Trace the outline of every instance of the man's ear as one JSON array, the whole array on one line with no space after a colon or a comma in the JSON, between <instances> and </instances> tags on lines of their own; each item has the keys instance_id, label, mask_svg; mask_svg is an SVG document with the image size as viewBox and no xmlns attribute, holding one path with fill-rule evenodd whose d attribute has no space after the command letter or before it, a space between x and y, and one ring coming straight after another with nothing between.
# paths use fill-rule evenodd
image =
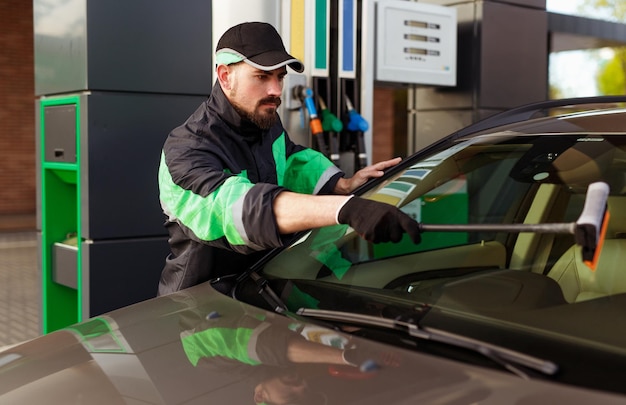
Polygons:
<instances>
[{"instance_id":1,"label":"man's ear","mask_svg":"<svg viewBox=\"0 0 626 405\"><path fill-rule=\"evenodd\" d=\"M230 90L232 85L231 74L231 69L227 65L221 64L216 67L217 80L219 80L221 87L225 90Z\"/></svg>"}]
</instances>

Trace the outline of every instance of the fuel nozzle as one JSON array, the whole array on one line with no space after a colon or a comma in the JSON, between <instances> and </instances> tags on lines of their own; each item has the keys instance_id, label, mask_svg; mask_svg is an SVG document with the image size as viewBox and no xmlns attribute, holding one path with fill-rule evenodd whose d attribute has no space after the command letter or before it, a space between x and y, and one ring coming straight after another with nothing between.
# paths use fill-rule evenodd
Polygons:
<instances>
[{"instance_id":1,"label":"fuel nozzle","mask_svg":"<svg viewBox=\"0 0 626 405\"><path fill-rule=\"evenodd\" d=\"M317 113L313 97L313 90L308 87L299 85L294 87L293 92L294 92L294 96L300 99L309 116L309 126L312 134L317 143L318 150L328 156L328 152L324 136L324 132L321 121Z\"/></svg>"},{"instance_id":2,"label":"fuel nozzle","mask_svg":"<svg viewBox=\"0 0 626 405\"><path fill-rule=\"evenodd\" d=\"M313 99L313 91L311 88L304 86L300 85L294 87L294 95L299 98L308 112L310 117L314 117L317 118L317 113Z\"/></svg>"},{"instance_id":3,"label":"fuel nozzle","mask_svg":"<svg viewBox=\"0 0 626 405\"><path fill-rule=\"evenodd\" d=\"M324 131L339 133L343 130L343 125L342 121L328 110L326 105L324 101L321 97L318 97L318 101L320 106L322 126Z\"/></svg>"},{"instance_id":4,"label":"fuel nozzle","mask_svg":"<svg viewBox=\"0 0 626 405\"><path fill-rule=\"evenodd\" d=\"M346 105L348 112L347 123L346 127L348 131L350 131L356 140L355 147L356 145L356 155L355 166L359 169L363 168L367 166L367 159L368 159L365 146L364 132L368 130L369 126L368 122L355 110L350 99L346 95L345 98Z\"/></svg>"},{"instance_id":5,"label":"fuel nozzle","mask_svg":"<svg viewBox=\"0 0 626 405\"><path fill-rule=\"evenodd\" d=\"M346 127L349 131L360 132L364 132L368 130L369 126L368 122L355 110L350 99L345 95L345 100L348 111L348 121Z\"/></svg>"},{"instance_id":6,"label":"fuel nozzle","mask_svg":"<svg viewBox=\"0 0 626 405\"><path fill-rule=\"evenodd\" d=\"M318 96L318 102L320 107L321 113L322 127L324 131L328 132L330 152L330 158L336 166L340 167L340 155L339 135L343 129L343 122L336 116L330 112L322 98Z\"/></svg>"}]
</instances>

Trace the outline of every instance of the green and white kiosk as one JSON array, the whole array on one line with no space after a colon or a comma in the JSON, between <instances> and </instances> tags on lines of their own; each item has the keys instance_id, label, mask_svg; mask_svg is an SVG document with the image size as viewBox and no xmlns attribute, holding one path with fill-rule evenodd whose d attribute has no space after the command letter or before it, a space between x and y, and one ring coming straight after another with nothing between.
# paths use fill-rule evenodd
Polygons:
<instances>
[{"instance_id":1,"label":"green and white kiosk","mask_svg":"<svg viewBox=\"0 0 626 405\"><path fill-rule=\"evenodd\" d=\"M161 148L169 131L184 121L209 94L211 86L211 3L203 0L188 0L182 8L177 1L149 1L117 2L81 0L70 3L60 0L34 0L36 124L38 199L38 223L42 285L42 332L47 333L99 314L156 296L161 268L168 252L166 232L158 195L157 174ZM193 63L180 63L186 58Z\"/></svg>"}]
</instances>

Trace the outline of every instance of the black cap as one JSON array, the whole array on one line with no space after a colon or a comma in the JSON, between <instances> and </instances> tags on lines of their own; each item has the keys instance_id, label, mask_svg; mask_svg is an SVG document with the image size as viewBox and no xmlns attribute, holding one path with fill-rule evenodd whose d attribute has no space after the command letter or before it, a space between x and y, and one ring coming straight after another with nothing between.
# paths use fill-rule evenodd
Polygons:
<instances>
[{"instance_id":1,"label":"black cap","mask_svg":"<svg viewBox=\"0 0 626 405\"><path fill-rule=\"evenodd\" d=\"M229 64L243 61L259 69L267 71L276 69L288 65L295 71L301 73L304 69L303 63L286 52L282 39L274 27L268 23L260 22L247 22L230 27L219 40L216 49L216 64Z\"/></svg>"}]
</instances>

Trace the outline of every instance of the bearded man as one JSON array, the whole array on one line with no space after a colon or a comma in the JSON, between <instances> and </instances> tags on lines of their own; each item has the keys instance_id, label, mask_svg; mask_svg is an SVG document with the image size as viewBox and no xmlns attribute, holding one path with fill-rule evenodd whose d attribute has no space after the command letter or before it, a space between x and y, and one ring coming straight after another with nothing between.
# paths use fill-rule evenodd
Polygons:
<instances>
[{"instance_id":1,"label":"bearded man","mask_svg":"<svg viewBox=\"0 0 626 405\"><path fill-rule=\"evenodd\" d=\"M216 69L217 79L210 95L186 121L169 134L163 148L159 171L159 188L161 204L165 214L171 252L166 259L157 294L164 295L222 276L242 272L268 250L287 244L297 232L339 223L348 224L366 239L376 242L389 241L397 242L406 231L417 244L420 238L418 223L393 206L348 195L371 178L382 176L385 169L398 163L400 158L380 162L362 169L349 178L321 152L293 143L283 127L277 111L288 66L296 72L304 72L303 63L287 53L279 33L268 23L248 22L229 28L219 40L216 49Z\"/></svg>"}]
</instances>

